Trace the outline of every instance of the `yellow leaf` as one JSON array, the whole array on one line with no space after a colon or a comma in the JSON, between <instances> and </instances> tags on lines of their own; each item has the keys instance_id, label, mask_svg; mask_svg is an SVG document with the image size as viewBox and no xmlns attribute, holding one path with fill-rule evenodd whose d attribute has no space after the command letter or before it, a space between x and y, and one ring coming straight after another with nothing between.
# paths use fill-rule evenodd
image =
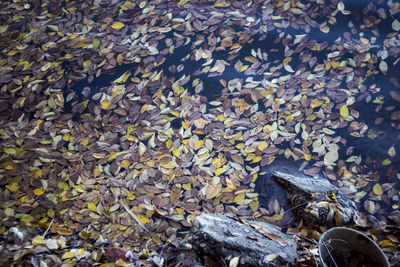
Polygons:
<instances>
[{"instance_id":1,"label":"yellow leaf","mask_svg":"<svg viewBox=\"0 0 400 267\"><path fill-rule=\"evenodd\" d=\"M181 86L177 87L176 87L173 89L174 93L178 95L182 94L185 90L185 88Z\"/></svg>"},{"instance_id":2,"label":"yellow leaf","mask_svg":"<svg viewBox=\"0 0 400 267\"><path fill-rule=\"evenodd\" d=\"M93 63L92 62L91 60L85 60L83 63L83 67L85 68Z\"/></svg>"},{"instance_id":3,"label":"yellow leaf","mask_svg":"<svg viewBox=\"0 0 400 267\"><path fill-rule=\"evenodd\" d=\"M37 169L39 170L36 170L34 174L34 178L38 178L42 176L43 175L43 171L41 169Z\"/></svg>"},{"instance_id":4,"label":"yellow leaf","mask_svg":"<svg viewBox=\"0 0 400 267\"><path fill-rule=\"evenodd\" d=\"M70 230L65 228L61 228L57 230L57 233L61 235L72 235L73 233L74 232Z\"/></svg>"},{"instance_id":5,"label":"yellow leaf","mask_svg":"<svg viewBox=\"0 0 400 267\"><path fill-rule=\"evenodd\" d=\"M392 163L391 162L389 159L384 159L386 160L383 160L382 165L384 166L386 166Z\"/></svg>"},{"instance_id":6,"label":"yellow leaf","mask_svg":"<svg viewBox=\"0 0 400 267\"><path fill-rule=\"evenodd\" d=\"M111 103L107 100L105 99L101 101L101 108L103 109L107 109L110 105Z\"/></svg>"},{"instance_id":7,"label":"yellow leaf","mask_svg":"<svg viewBox=\"0 0 400 267\"><path fill-rule=\"evenodd\" d=\"M84 252L84 248L80 248L79 250L78 248L77 254L78 252L78 256L82 256Z\"/></svg>"},{"instance_id":8,"label":"yellow leaf","mask_svg":"<svg viewBox=\"0 0 400 267\"><path fill-rule=\"evenodd\" d=\"M122 160L121 163L121 167L126 168L124 169L128 169L129 165L130 167L130 162L127 160Z\"/></svg>"},{"instance_id":9,"label":"yellow leaf","mask_svg":"<svg viewBox=\"0 0 400 267\"><path fill-rule=\"evenodd\" d=\"M217 170L216 168L215 175L217 176L221 175L224 171L223 172L223 168L218 168Z\"/></svg>"},{"instance_id":10,"label":"yellow leaf","mask_svg":"<svg viewBox=\"0 0 400 267\"><path fill-rule=\"evenodd\" d=\"M236 43L232 45L230 49L231 50L238 49L236 48L241 48L242 47L241 44L237 43Z\"/></svg>"},{"instance_id":11,"label":"yellow leaf","mask_svg":"<svg viewBox=\"0 0 400 267\"><path fill-rule=\"evenodd\" d=\"M120 22L116 22L114 23L110 26L114 29L118 29L116 30L121 29L126 25L124 23Z\"/></svg>"},{"instance_id":12,"label":"yellow leaf","mask_svg":"<svg viewBox=\"0 0 400 267\"><path fill-rule=\"evenodd\" d=\"M63 189L63 191L65 191L69 190L69 185L65 182L59 182L58 184L58 188Z\"/></svg>"},{"instance_id":13,"label":"yellow leaf","mask_svg":"<svg viewBox=\"0 0 400 267\"><path fill-rule=\"evenodd\" d=\"M78 185L73 188L79 193L81 193L85 192L85 189L83 185Z\"/></svg>"},{"instance_id":14,"label":"yellow leaf","mask_svg":"<svg viewBox=\"0 0 400 267\"><path fill-rule=\"evenodd\" d=\"M134 192L129 192L127 198L129 200L133 200L137 197L134 195Z\"/></svg>"},{"instance_id":15,"label":"yellow leaf","mask_svg":"<svg viewBox=\"0 0 400 267\"><path fill-rule=\"evenodd\" d=\"M343 105L340 109L340 114L343 119L346 119L348 117L349 113L348 107L345 105Z\"/></svg>"},{"instance_id":16,"label":"yellow leaf","mask_svg":"<svg viewBox=\"0 0 400 267\"><path fill-rule=\"evenodd\" d=\"M249 65L245 65L240 68L240 72L242 72L248 69Z\"/></svg>"},{"instance_id":17,"label":"yellow leaf","mask_svg":"<svg viewBox=\"0 0 400 267\"><path fill-rule=\"evenodd\" d=\"M186 120L182 121L182 126L184 129L188 129L190 125L190 122L189 121L185 119Z\"/></svg>"},{"instance_id":18,"label":"yellow leaf","mask_svg":"<svg viewBox=\"0 0 400 267\"><path fill-rule=\"evenodd\" d=\"M39 235L37 236L35 236L32 240L32 242L31 242L33 246L39 245L46 244L46 241L43 236Z\"/></svg>"},{"instance_id":19,"label":"yellow leaf","mask_svg":"<svg viewBox=\"0 0 400 267\"><path fill-rule=\"evenodd\" d=\"M222 184L220 183L219 183L216 185L215 186L210 184L207 189L206 196L207 199L211 199L215 197L219 194L220 194L222 188Z\"/></svg>"},{"instance_id":20,"label":"yellow leaf","mask_svg":"<svg viewBox=\"0 0 400 267\"><path fill-rule=\"evenodd\" d=\"M33 193L38 196L42 195L45 191L44 190L43 188L38 188L34 190Z\"/></svg>"},{"instance_id":21,"label":"yellow leaf","mask_svg":"<svg viewBox=\"0 0 400 267\"><path fill-rule=\"evenodd\" d=\"M3 163L3 168L7 170L16 170L18 167L19 166L15 163L10 161L6 161L8 162Z\"/></svg>"},{"instance_id":22,"label":"yellow leaf","mask_svg":"<svg viewBox=\"0 0 400 267\"><path fill-rule=\"evenodd\" d=\"M173 153L175 157L180 157L181 153L181 150L180 149L177 149L173 150Z\"/></svg>"},{"instance_id":23,"label":"yellow leaf","mask_svg":"<svg viewBox=\"0 0 400 267\"><path fill-rule=\"evenodd\" d=\"M252 163L256 163L261 161L262 159L262 157L260 156L256 156L252 161Z\"/></svg>"},{"instance_id":24,"label":"yellow leaf","mask_svg":"<svg viewBox=\"0 0 400 267\"><path fill-rule=\"evenodd\" d=\"M63 261L65 259L69 259L75 257L75 252L73 251L69 251L65 253L62 257Z\"/></svg>"},{"instance_id":25,"label":"yellow leaf","mask_svg":"<svg viewBox=\"0 0 400 267\"><path fill-rule=\"evenodd\" d=\"M137 216L142 224L145 225L145 224L150 222L150 221L145 215L139 214Z\"/></svg>"},{"instance_id":26,"label":"yellow leaf","mask_svg":"<svg viewBox=\"0 0 400 267\"><path fill-rule=\"evenodd\" d=\"M204 140L198 140L195 144L195 150L197 150L203 146L204 142Z\"/></svg>"},{"instance_id":27,"label":"yellow leaf","mask_svg":"<svg viewBox=\"0 0 400 267\"><path fill-rule=\"evenodd\" d=\"M172 147L172 141L170 138L166 143L166 148L169 149Z\"/></svg>"},{"instance_id":28,"label":"yellow leaf","mask_svg":"<svg viewBox=\"0 0 400 267\"><path fill-rule=\"evenodd\" d=\"M250 207L253 212L253 213L257 211L259 207L259 201L257 200L252 200L249 204Z\"/></svg>"},{"instance_id":29,"label":"yellow leaf","mask_svg":"<svg viewBox=\"0 0 400 267\"><path fill-rule=\"evenodd\" d=\"M213 165L217 168L219 168L223 166L226 162L226 160L225 156L221 153L220 154L219 152L218 157L217 157L212 160L212 165Z\"/></svg>"},{"instance_id":30,"label":"yellow leaf","mask_svg":"<svg viewBox=\"0 0 400 267\"><path fill-rule=\"evenodd\" d=\"M262 142L258 143L258 146L257 146L260 151L261 151L265 150L268 146L268 143L265 141L260 141Z\"/></svg>"},{"instance_id":31,"label":"yellow leaf","mask_svg":"<svg viewBox=\"0 0 400 267\"><path fill-rule=\"evenodd\" d=\"M392 241L390 240L381 240L383 241L379 241L378 244L379 246L384 247L397 247L398 245Z\"/></svg>"},{"instance_id":32,"label":"yellow leaf","mask_svg":"<svg viewBox=\"0 0 400 267\"><path fill-rule=\"evenodd\" d=\"M237 203L242 201L242 199L243 201L245 197L245 193L241 193L239 194L234 198L234 202Z\"/></svg>"},{"instance_id":33,"label":"yellow leaf","mask_svg":"<svg viewBox=\"0 0 400 267\"><path fill-rule=\"evenodd\" d=\"M71 136L69 135L71 134L64 134L62 138L63 140L67 142L68 141L70 141Z\"/></svg>"},{"instance_id":34,"label":"yellow leaf","mask_svg":"<svg viewBox=\"0 0 400 267\"><path fill-rule=\"evenodd\" d=\"M117 156L117 153L119 152L112 152L108 158L108 161L110 161L114 160Z\"/></svg>"},{"instance_id":35,"label":"yellow leaf","mask_svg":"<svg viewBox=\"0 0 400 267\"><path fill-rule=\"evenodd\" d=\"M194 87L198 85L200 81L197 77L194 81L193 79L192 86Z\"/></svg>"},{"instance_id":36,"label":"yellow leaf","mask_svg":"<svg viewBox=\"0 0 400 267\"><path fill-rule=\"evenodd\" d=\"M166 162L160 163L161 166L168 169L172 169L176 167L175 163L173 161L170 161Z\"/></svg>"},{"instance_id":37,"label":"yellow leaf","mask_svg":"<svg viewBox=\"0 0 400 267\"><path fill-rule=\"evenodd\" d=\"M129 135L134 131L135 131L136 128L135 125L129 125L127 128L127 135Z\"/></svg>"},{"instance_id":38,"label":"yellow leaf","mask_svg":"<svg viewBox=\"0 0 400 267\"><path fill-rule=\"evenodd\" d=\"M6 187L9 191L14 192L18 190L19 188L18 182L14 182L6 186Z\"/></svg>"},{"instance_id":39,"label":"yellow leaf","mask_svg":"<svg viewBox=\"0 0 400 267\"><path fill-rule=\"evenodd\" d=\"M85 138L81 140L80 144L86 147L88 145L89 141L89 137L88 136L86 137Z\"/></svg>"},{"instance_id":40,"label":"yellow leaf","mask_svg":"<svg viewBox=\"0 0 400 267\"><path fill-rule=\"evenodd\" d=\"M340 66L340 62L338 61L332 61L331 63L333 68L339 68Z\"/></svg>"},{"instance_id":41,"label":"yellow leaf","mask_svg":"<svg viewBox=\"0 0 400 267\"><path fill-rule=\"evenodd\" d=\"M373 186L373 191L375 195L379 196L383 194L383 190L380 184L379 185L378 183Z\"/></svg>"},{"instance_id":42,"label":"yellow leaf","mask_svg":"<svg viewBox=\"0 0 400 267\"><path fill-rule=\"evenodd\" d=\"M26 214L25 214L20 218L21 222L22 222L29 225L30 223L34 221L34 217L30 215Z\"/></svg>"},{"instance_id":43,"label":"yellow leaf","mask_svg":"<svg viewBox=\"0 0 400 267\"><path fill-rule=\"evenodd\" d=\"M281 220L283 216L280 214L274 214L272 218L273 220L277 221Z\"/></svg>"},{"instance_id":44,"label":"yellow leaf","mask_svg":"<svg viewBox=\"0 0 400 267\"><path fill-rule=\"evenodd\" d=\"M286 57L283 62L284 65L288 64L292 59L292 57Z\"/></svg>"},{"instance_id":45,"label":"yellow leaf","mask_svg":"<svg viewBox=\"0 0 400 267\"><path fill-rule=\"evenodd\" d=\"M97 212L97 208L95 204L91 202L90 202L87 204L88 208L89 209L95 212Z\"/></svg>"}]
</instances>

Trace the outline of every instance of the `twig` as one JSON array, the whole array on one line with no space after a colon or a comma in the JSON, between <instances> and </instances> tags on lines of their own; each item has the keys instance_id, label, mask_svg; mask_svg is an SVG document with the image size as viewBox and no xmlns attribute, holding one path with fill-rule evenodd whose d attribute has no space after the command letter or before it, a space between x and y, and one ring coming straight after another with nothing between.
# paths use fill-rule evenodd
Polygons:
<instances>
[{"instance_id":1,"label":"twig","mask_svg":"<svg viewBox=\"0 0 400 267\"><path fill-rule=\"evenodd\" d=\"M134 212L132 212L124 203L123 207L124 205L124 208L131 216L145 231L149 232L149 231L141 222Z\"/></svg>"},{"instance_id":2,"label":"twig","mask_svg":"<svg viewBox=\"0 0 400 267\"><path fill-rule=\"evenodd\" d=\"M299 234L294 234L294 235L304 239L311 243L316 244L318 243L316 241L311 239Z\"/></svg>"},{"instance_id":3,"label":"twig","mask_svg":"<svg viewBox=\"0 0 400 267\"><path fill-rule=\"evenodd\" d=\"M284 213L288 212L301 206L308 204L308 202L304 202L300 204L293 207L289 209L284 211Z\"/></svg>"},{"instance_id":4,"label":"twig","mask_svg":"<svg viewBox=\"0 0 400 267\"><path fill-rule=\"evenodd\" d=\"M48 227L42 236L44 239L45 237L52 225L54 221L54 219L53 217Z\"/></svg>"}]
</instances>

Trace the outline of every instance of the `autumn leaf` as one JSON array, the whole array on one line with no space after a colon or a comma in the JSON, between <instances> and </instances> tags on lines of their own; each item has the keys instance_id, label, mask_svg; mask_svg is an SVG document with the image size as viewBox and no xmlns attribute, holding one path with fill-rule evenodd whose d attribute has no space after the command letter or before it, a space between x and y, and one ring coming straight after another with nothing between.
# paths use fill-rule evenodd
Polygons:
<instances>
[{"instance_id":1,"label":"autumn leaf","mask_svg":"<svg viewBox=\"0 0 400 267\"><path fill-rule=\"evenodd\" d=\"M6 187L9 191L14 192L18 190L19 188L18 182L14 182L8 185L6 185Z\"/></svg>"},{"instance_id":2,"label":"autumn leaf","mask_svg":"<svg viewBox=\"0 0 400 267\"><path fill-rule=\"evenodd\" d=\"M339 156L338 151L330 151L326 153L324 157L324 164L327 166L331 165L338 160Z\"/></svg>"},{"instance_id":3,"label":"autumn leaf","mask_svg":"<svg viewBox=\"0 0 400 267\"><path fill-rule=\"evenodd\" d=\"M38 188L33 191L35 195L39 196L43 194L45 192L43 188Z\"/></svg>"},{"instance_id":4,"label":"autumn leaf","mask_svg":"<svg viewBox=\"0 0 400 267\"><path fill-rule=\"evenodd\" d=\"M124 27L125 25L124 23L120 22L115 22L110 26L114 29L117 29L118 30Z\"/></svg>"},{"instance_id":5,"label":"autumn leaf","mask_svg":"<svg viewBox=\"0 0 400 267\"><path fill-rule=\"evenodd\" d=\"M88 209L93 210L91 211L97 212L97 208L95 204L91 202L89 202L88 204L87 202Z\"/></svg>"},{"instance_id":6,"label":"autumn leaf","mask_svg":"<svg viewBox=\"0 0 400 267\"><path fill-rule=\"evenodd\" d=\"M349 111L347 105L342 105L340 109L340 116L344 119L346 119L349 115Z\"/></svg>"},{"instance_id":7,"label":"autumn leaf","mask_svg":"<svg viewBox=\"0 0 400 267\"><path fill-rule=\"evenodd\" d=\"M373 187L373 190L374 194L375 194L379 196L383 194L383 190L381 185L377 183L377 185L376 183Z\"/></svg>"},{"instance_id":8,"label":"autumn leaf","mask_svg":"<svg viewBox=\"0 0 400 267\"><path fill-rule=\"evenodd\" d=\"M65 259L69 259L75 257L75 252L71 251L68 251L67 253L66 251L62 257L63 261Z\"/></svg>"}]
</instances>

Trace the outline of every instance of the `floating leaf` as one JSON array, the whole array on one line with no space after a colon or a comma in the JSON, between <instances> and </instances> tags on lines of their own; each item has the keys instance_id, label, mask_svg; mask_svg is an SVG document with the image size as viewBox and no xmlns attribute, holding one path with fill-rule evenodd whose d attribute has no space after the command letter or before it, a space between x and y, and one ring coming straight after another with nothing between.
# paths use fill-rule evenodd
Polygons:
<instances>
[{"instance_id":1,"label":"floating leaf","mask_svg":"<svg viewBox=\"0 0 400 267\"><path fill-rule=\"evenodd\" d=\"M110 106L111 102L105 99L100 102L101 103L101 107L102 109L106 109Z\"/></svg>"},{"instance_id":2,"label":"floating leaf","mask_svg":"<svg viewBox=\"0 0 400 267\"><path fill-rule=\"evenodd\" d=\"M381 70L383 74L386 74L388 70L388 66L386 62L382 60L379 65L379 69Z\"/></svg>"},{"instance_id":3,"label":"floating leaf","mask_svg":"<svg viewBox=\"0 0 400 267\"><path fill-rule=\"evenodd\" d=\"M91 202L89 202L88 204L87 202L88 209L93 210L91 211L97 212L97 208L95 204Z\"/></svg>"},{"instance_id":4,"label":"floating leaf","mask_svg":"<svg viewBox=\"0 0 400 267\"><path fill-rule=\"evenodd\" d=\"M342 105L342 107L340 109L340 116L344 119L346 119L349 115L349 111L347 105Z\"/></svg>"},{"instance_id":5,"label":"floating leaf","mask_svg":"<svg viewBox=\"0 0 400 267\"><path fill-rule=\"evenodd\" d=\"M324 157L324 164L327 166L331 165L338 160L339 156L338 151L330 151L326 153Z\"/></svg>"},{"instance_id":6,"label":"floating leaf","mask_svg":"<svg viewBox=\"0 0 400 267\"><path fill-rule=\"evenodd\" d=\"M400 31L400 23L396 18L392 23L392 29L397 32L398 31Z\"/></svg>"},{"instance_id":7,"label":"floating leaf","mask_svg":"<svg viewBox=\"0 0 400 267\"><path fill-rule=\"evenodd\" d=\"M125 25L124 23L120 22L115 22L110 26L114 29L117 29L118 30L124 27Z\"/></svg>"},{"instance_id":8,"label":"floating leaf","mask_svg":"<svg viewBox=\"0 0 400 267\"><path fill-rule=\"evenodd\" d=\"M14 192L18 190L19 188L18 182L14 182L8 185L6 185L6 187L9 191Z\"/></svg>"},{"instance_id":9,"label":"floating leaf","mask_svg":"<svg viewBox=\"0 0 400 267\"><path fill-rule=\"evenodd\" d=\"M394 156L395 158L396 152L396 151L393 145L389 148L388 153L388 155L393 158Z\"/></svg>"},{"instance_id":10,"label":"floating leaf","mask_svg":"<svg viewBox=\"0 0 400 267\"><path fill-rule=\"evenodd\" d=\"M43 188L38 188L33 191L35 195L39 196L43 194L45 192Z\"/></svg>"},{"instance_id":11,"label":"floating leaf","mask_svg":"<svg viewBox=\"0 0 400 267\"><path fill-rule=\"evenodd\" d=\"M184 129L188 129L190 125L190 122L189 121L185 119L186 120L182 121L182 126Z\"/></svg>"},{"instance_id":12,"label":"floating leaf","mask_svg":"<svg viewBox=\"0 0 400 267\"><path fill-rule=\"evenodd\" d=\"M392 163L390 159L386 159L382 161L382 165L385 166L390 165Z\"/></svg>"},{"instance_id":13,"label":"floating leaf","mask_svg":"<svg viewBox=\"0 0 400 267\"><path fill-rule=\"evenodd\" d=\"M75 257L75 252L73 251L69 251L65 253L64 254L62 257L63 261L65 259L69 259Z\"/></svg>"},{"instance_id":14,"label":"floating leaf","mask_svg":"<svg viewBox=\"0 0 400 267\"><path fill-rule=\"evenodd\" d=\"M381 185L377 183L377 185L376 183L373 187L373 191L375 195L379 196L383 194L383 190Z\"/></svg>"},{"instance_id":15,"label":"floating leaf","mask_svg":"<svg viewBox=\"0 0 400 267\"><path fill-rule=\"evenodd\" d=\"M35 236L32 240L31 242L33 246L46 244L46 241L43 236L39 235L37 236Z\"/></svg>"},{"instance_id":16,"label":"floating leaf","mask_svg":"<svg viewBox=\"0 0 400 267\"><path fill-rule=\"evenodd\" d=\"M145 215L139 214L137 216L142 224L145 225L145 224L150 222L149 217L148 219Z\"/></svg>"}]
</instances>

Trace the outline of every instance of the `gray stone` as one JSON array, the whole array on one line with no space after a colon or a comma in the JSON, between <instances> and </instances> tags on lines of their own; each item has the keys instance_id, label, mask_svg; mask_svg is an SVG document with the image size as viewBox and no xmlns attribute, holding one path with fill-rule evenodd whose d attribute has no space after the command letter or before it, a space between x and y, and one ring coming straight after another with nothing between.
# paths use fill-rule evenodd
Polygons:
<instances>
[{"instance_id":1,"label":"gray stone","mask_svg":"<svg viewBox=\"0 0 400 267\"><path fill-rule=\"evenodd\" d=\"M333 185L326 179L322 177L316 178L298 175L295 176L281 171L275 171L273 174L274 179L286 189L288 193L288 198L292 202L294 213L298 219L303 219L305 223L311 223L320 225L339 226L353 222L354 217L358 211L355 202L345 196L337 187Z\"/></svg>"},{"instance_id":2,"label":"gray stone","mask_svg":"<svg viewBox=\"0 0 400 267\"><path fill-rule=\"evenodd\" d=\"M331 184L328 180L321 178L316 179L311 177L306 177L294 176L290 174L278 171L276 171L272 174L277 182L285 186L289 191L296 192L300 192L304 194L319 193L328 194L333 192L337 193L339 192L338 188Z\"/></svg>"},{"instance_id":3,"label":"gray stone","mask_svg":"<svg viewBox=\"0 0 400 267\"><path fill-rule=\"evenodd\" d=\"M233 257L240 257L239 266L289 266L294 264L297 256L297 245L285 234L272 224L261 222L246 220L237 220L223 215L209 214L202 214L195 219L189 234L189 241L200 255L205 255L215 259L219 259L228 260Z\"/></svg>"}]
</instances>

